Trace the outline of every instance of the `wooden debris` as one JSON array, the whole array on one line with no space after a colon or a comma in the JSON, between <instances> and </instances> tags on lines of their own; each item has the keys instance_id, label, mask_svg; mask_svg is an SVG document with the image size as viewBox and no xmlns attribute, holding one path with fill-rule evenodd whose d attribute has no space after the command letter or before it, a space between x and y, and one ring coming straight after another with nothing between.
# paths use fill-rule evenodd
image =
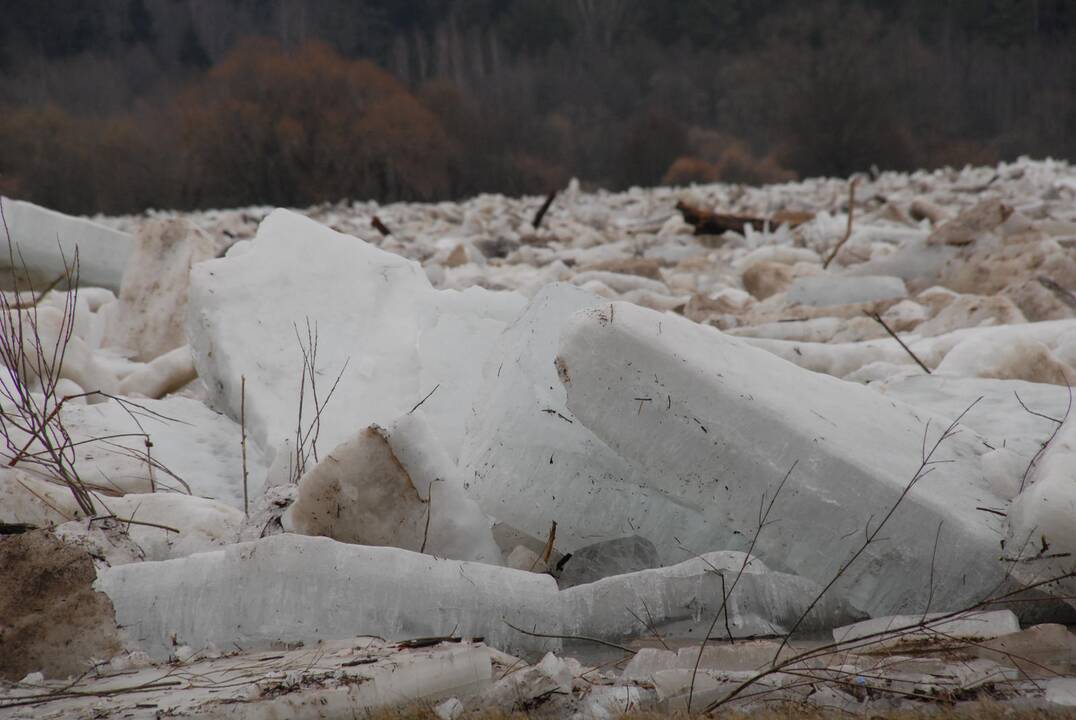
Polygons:
<instances>
[{"instance_id":1,"label":"wooden debris","mask_svg":"<svg viewBox=\"0 0 1076 720\"><path fill-rule=\"evenodd\" d=\"M942 224L928 237L928 245L965 246L975 241L979 236L993 231L1005 222L1013 214L1013 208L996 199L988 199L960 213L957 217Z\"/></svg>"},{"instance_id":2,"label":"wooden debris","mask_svg":"<svg viewBox=\"0 0 1076 720\"><path fill-rule=\"evenodd\" d=\"M379 232L383 236L390 236L392 233L390 229L383 223L379 217L375 215L371 220L371 226Z\"/></svg>"},{"instance_id":3,"label":"wooden debris","mask_svg":"<svg viewBox=\"0 0 1076 720\"><path fill-rule=\"evenodd\" d=\"M532 221L532 226L534 229L538 229L543 219L553 202L557 194L557 190L552 190L547 196L544 202L535 215Z\"/></svg>"},{"instance_id":4,"label":"wooden debris","mask_svg":"<svg viewBox=\"0 0 1076 720\"><path fill-rule=\"evenodd\" d=\"M719 213L692 206L680 200L676 206L687 223L695 227L695 235L718 235L731 231L743 234L747 225L758 231L763 231L767 225L774 228L786 223L791 227L796 227L815 218L813 213L800 211L778 211L768 218L748 215Z\"/></svg>"}]
</instances>

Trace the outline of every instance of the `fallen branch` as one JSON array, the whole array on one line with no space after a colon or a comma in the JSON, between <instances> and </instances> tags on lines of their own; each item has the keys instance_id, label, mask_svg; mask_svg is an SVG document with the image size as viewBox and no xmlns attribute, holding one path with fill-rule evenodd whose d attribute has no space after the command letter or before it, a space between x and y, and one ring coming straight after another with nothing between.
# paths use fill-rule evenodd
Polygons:
<instances>
[{"instance_id":1,"label":"fallen branch","mask_svg":"<svg viewBox=\"0 0 1076 720\"><path fill-rule=\"evenodd\" d=\"M682 214L684 221L695 228L694 234L699 235L709 234L718 235L731 231L743 234L749 224L754 230L761 231L765 229L766 219L756 216L719 213L692 206L683 201L679 201L675 207Z\"/></svg>"}]
</instances>

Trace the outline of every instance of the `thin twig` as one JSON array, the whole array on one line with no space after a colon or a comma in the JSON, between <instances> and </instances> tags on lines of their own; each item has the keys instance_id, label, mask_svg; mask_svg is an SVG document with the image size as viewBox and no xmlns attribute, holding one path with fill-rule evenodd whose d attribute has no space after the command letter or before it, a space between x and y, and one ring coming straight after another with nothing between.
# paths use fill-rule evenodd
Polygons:
<instances>
[{"instance_id":1,"label":"thin twig","mask_svg":"<svg viewBox=\"0 0 1076 720\"><path fill-rule=\"evenodd\" d=\"M420 554L424 554L426 549L429 533L430 522L432 513L432 492L434 485L432 481L428 489L427 507L427 512L423 540L420 549Z\"/></svg>"},{"instance_id":2,"label":"thin twig","mask_svg":"<svg viewBox=\"0 0 1076 720\"><path fill-rule=\"evenodd\" d=\"M651 617L649 621L642 618L634 611L629 607L625 605L625 610L643 626L666 650L671 650L664 640L664 639L657 631L653 625Z\"/></svg>"},{"instance_id":3,"label":"thin twig","mask_svg":"<svg viewBox=\"0 0 1076 720\"><path fill-rule=\"evenodd\" d=\"M340 371L323 400L318 396L317 367L319 337L317 323L311 324L310 319L306 317L306 343L302 339L297 325L293 325L302 358L302 364L299 391L299 397L295 433L294 461L290 471L291 483L297 484L306 471L307 460L312 456L315 463L319 462L318 453L318 442L324 410L335 393L350 362L350 358L346 358ZM313 417L308 423L304 423L304 413L308 383L313 406Z\"/></svg>"},{"instance_id":4,"label":"thin twig","mask_svg":"<svg viewBox=\"0 0 1076 720\"><path fill-rule=\"evenodd\" d=\"M914 487L933 470L938 461L933 460L933 456L942 444L958 432L957 427L962 420L983 398L979 397L954 419L929 450L923 454L920 464L912 478L874 529L866 533L864 542L842 565L801 614L781 642L774 656L770 669L762 672L738 686L722 699L714 702L705 711L709 712L733 699L758 680L804 658L812 652L818 652L819 648L779 663L780 654L789 643L797 629L826 594L858 559L874 542L880 533ZM981 606L981 602L965 610L909 625L906 629L917 629L966 614ZM866 639L893 635L894 630L889 629L882 632L868 635L853 642L860 643ZM1025 591L1036 585L1032 585L1015 592ZM924 435L929 429L929 422L924 431ZM836 643L825 648L841 645Z\"/></svg>"},{"instance_id":5,"label":"thin twig","mask_svg":"<svg viewBox=\"0 0 1076 720\"><path fill-rule=\"evenodd\" d=\"M855 194L855 189L858 182L858 178L853 178L849 184L848 216L846 230L844 235L834 247L829 255L823 263L823 269L827 269L830 264L843 246L850 238L852 234L853 225Z\"/></svg>"},{"instance_id":6,"label":"thin twig","mask_svg":"<svg viewBox=\"0 0 1076 720\"><path fill-rule=\"evenodd\" d=\"M728 613L727 601L729 596L726 587L725 577L724 573L718 573L721 582L724 614L724 623L728 640L730 644L736 644L731 631Z\"/></svg>"},{"instance_id":7,"label":"thin twig","mask_svg":"<svg viewBox=\"0 0 1076 720\"><path fill-rule=\"evenodd\" d=\"M690 714L696 680L706 644L712 634L717 623L724 613L727 628L728 628L727 605L732 594L752 558L752 554L761 532L767 526L769 516L782 490L798 463L798 458L792 464L778 485L767 503L764 491L760 502L758 523L754 534L739 568L727 593L724 590L724 576L720 573L722 579L723 595L721 606L715 615L706 633L702 638L693 668L687 704L687 709Z\"/></svg>"},{"instance_id":8,"label":"thin twig","mask_svg":"<svg viewBox=\"0 0 1076 720\"><path fill-rule=\"evenodd\" d=\"M241 375L241 406L240 410L241 432L242 475L243 481L243 490L244 512L249 519L248 484L247 445L247 438L245 420L245 375Z\"/></svg>"},{"instance_id":9,"label":"thin twig","mask_svg":"<svg viewBox=\"0 0 1076 720\"><path fill-rule=\"evenodd\" d=\"M58 287L63 281L67 277L66 273L61 273L47 286L33 297L30 303L26 304L15 304L12 309L23 310L37 306L44 298L47 294Z\"/></svg>"},{"instance_id":10,"label":"thin twig","mask_svg":"<svg viewBox=\"0 0 1076 720\"><path fill-rule=\"evenodd\" d=\"M150 682L135 686L96 691L78 691L70 690L62 692L48 693L21 697L13 701L7 702L0 702L0 708L6 708L45 703L65 699L84 697L103 697L122 694L138 693L168 687L173 687L184 684L179 680L170 680L166 681Z\"/></svg>"},{"instance_id":11,"label":"thin twig","mask_svg":"<svg viewBox=\"0 0 1076 720\"><path fill-rule=\"evenodd\" d=\"M895 340L896 340L909 356L928 374L932 374L930 370L883 320L879 314L871 312L865 312L866 315L882 326L885 331Z\"/></svg>"},{"instance_id":12,"label":"thin twig","mask_svg":"<svg viewBox=\"0 0 1076 720\"><path fill-rule=\"evenodd\" d=\"M7 293L0 293L0 362L7 377L0 384L0 400L6 400L7 409L0 408L0 437L6 447L9 467L21 460L35 441L42 447L41 456L34 460L54 481L68 487L80 511L89 517L96 513L93 499L74 466L76 458L70 435L59 412L64 400L57 401L56 390L61 378L65 356L74 333L79 281L79 254L77 246L72 261L68 262L61 244L60 253L64 269L63 276L72 290L65 294L58 327L51 346L46 346L42 337L38 303L39 297L27 308L9 300ZM21 265L29 285L29 268L20 250L16 261L15 245L8 226L2 202L0 202L0 220L8 245L8 253L14 297L20 298L18 269ZM21 433L29 437L21 445L17 438ZM39 384L39 392L33 392L31 385Z\"/></svg>"},{"instance_id":13,"label":"thin twig","mask_svg":"<svg viewBox=\"0 0 1076 720\"><path fill-rule=\"evenodd\" d=\"M440 386L439 382L430 392L410 409L407 414L410 415L429 399L436 391Z\"/></svg>"},{"instance_id":14,"label":"thin twig","mask_svg":"<svg viewBox=\"0 0 1076 720\"><path fill-rule=\"evenodd\" d=\"M851 566L871 545L914 487L933 470L933 456L943 442L953 436L958 425L969 412L983 399L981 395L953 420L941 435L921 462L916 472L875 528L867 534L863 543L842 566L811 602L793 625L779 647L774 660L808 615Z\"/></svg>"},{"instance_id":15,"label":"thin twig","mask_svg":"<svg viewBox=\"0 0 1076 720\"><path fill-rule=\"evenodd\" d=\"M936 560L936 556L940 535L944 520L940 520L938 525L932 551L929 579L928 598L923 614L923 620L929 614L934 594L934 581Z\"/></svg>"},{"instance_id":16,"label":"thin twig","mask_svg":"<svg viewBox=\"0 0 1076 720\"><path fill-rule=\"evenodd\" d=\"M132 518L128 519L109 514L111 515L101 516L91 518L91 522L99 520L112 519L122 523L151 527L160 529L178 534L182 531L178 529L170 526L151 522L135 520L132 513Z\"/></svg>"},{"instance_id":17,"label":"thin twig","mask_svg":"<svg viewBox=\"0 0 1076 720\"><path fill-rule=\"evenodd\" d=\"M1073 400L1072 386L1065 377L1068 397L1065 413L1061 421L1056 424L1053 431L1047 440L1040 447L1029 462L1022 476L1019 488L1019 492L1023 491L1030 475L1034 467L1058 434L1069 417L1072 408Z\"/></svg>"},{"instance_id":18,"label":"thin twig","mask_svg":"<svg viewBox=\"0 0 1076 720\"><path fill-rule=\"evenodd\" d=\"M740 684L722 698L711 703L704 712L709 713L741 696L745 690L769 676L786 671L790 666L824 656L836 651L854 652L877 645L880 641L887 641L937 626L958 618L968 617L987 605L1014 602L1014 597L1069 578L1076 577L1075 570L1013 590L996 597L989 597L964 608L943 614L926 621L919 621L895 628L889 628L868 634L849 642L834 642L815 647L775 663Z\"/></svg>"},{"instance_id":19,"label":"thin twig","mask_svg":"<svg viewBox=\"0 0 1076 720\"><path fill-rule=\"evenodd\" d=\"M637 651L615 643L592 637L577 635L571 635L544 633L533 631L527 631L512 624L502 618L502 622L514 630L528 636L542 638L585 641L599 644L620 650L631 655L636 655Z\"/></svg>"},{"instance_id":20,"label":"thin twig","mask_svg":"<svg viewBox=\"0 0 1076 720\"><path fill-rule=\"evenodd\" d=\"M1063 424L1063 420L1032 410L1023 402L1018 393L1014 390L1013 392L1018 402L1025 411L1032 415L1051 421L1059 425Z\"/></svg>"}]
</instances>

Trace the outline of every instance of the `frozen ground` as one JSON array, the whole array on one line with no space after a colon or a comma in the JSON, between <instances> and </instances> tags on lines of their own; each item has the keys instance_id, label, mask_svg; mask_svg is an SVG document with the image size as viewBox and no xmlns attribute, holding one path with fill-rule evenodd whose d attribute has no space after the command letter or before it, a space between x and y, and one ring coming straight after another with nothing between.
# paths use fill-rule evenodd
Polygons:
<instances>
[{"instance_id":1,"label":"frozen ground","mask_svg":"<svg viewBox=\"0 0 1076 720\"><path fill-rule=\"evenodd\" d=\"M543 198L478 197L458 204L331 204L302 210L255 208L84 220L4 199L18 277L9 277L0 320L4 465L0 473L0 677L0 717L343 717L380 706L422 702L447 719L496 708L602 719L628 711L763 707L786 701L861 713L989 700L1044 711L1076 705L1076 560L1076 435L1069 420L1076 354L1076 169L1063 162L1022 160L996 167L818 180L758 188L722 185L589 194L570 184L534 226ZM79 293L63 272L78 250Z\"/></svg>"}]
</instances>

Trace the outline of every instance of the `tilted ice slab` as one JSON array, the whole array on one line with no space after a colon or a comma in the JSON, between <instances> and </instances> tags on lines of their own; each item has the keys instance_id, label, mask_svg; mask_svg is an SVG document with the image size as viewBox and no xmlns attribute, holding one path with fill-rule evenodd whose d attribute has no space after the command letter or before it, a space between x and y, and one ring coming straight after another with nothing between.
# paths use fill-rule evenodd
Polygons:
<instances>
[{"instance_id":1,"label":"tilted ice slab","mask_svg":"<svg viewBox=\"0 0 1076 720\"><path fill-rule=\"evenodd\" d=\"M64 272L66 263L70 267L78 248L80 281L81 285L119 289L127 259L133 243L132 235L84 219L70 216L29 203L2 197L3 209L18 270L25 269L45 276L50 280ZM6 235L0 239L0 267L9 266L9 243Z\"/></svg>"},{"instance_id":2,"label":"tilted ice slab","mask_svg":"<svg viewBox=\"0 0 1076 720\"><path fill-rule=\"evenodd\" d=\"M770 567L797 573L824 584L829 581L893 505L920 465L928 414L883 397L866 388L809 372L706 327L624 303L579 312L565 333L558 362L573 415L645 474L650 489L664 493L684 509L688 523L651 511L641 518L637 531L667 553L682 545L698 552L714 549L743 549L757 530L761 505L773 497L778 481L795 465L754 550ZM844 575L834 590L874 615L923 611L933 593L932 610L952 609L980 599L1005 577L997 558L1001 519L976 507L998 507L1001 501L981 485L979 455L989 450L967 431L945 442L935 458L953 461L937 467L910 491L877 540ZM585 527L593 519L581 512L556 518L561 527ZM946 423L935 418L925 442L934 443ZM581 494L579 489L564 484L560 491ZM632 495L637 489L622 485L621 492Z\"/></svg>"},{"instance_id":3,"label":"tilted ice slab","mask_svg":"<svg viewBox=\"0 0 1076 720\"><path fill-rule=\"evenodd\" d=\"M189 333L197 367L210 392L212 402L238 419L241 402L241 377L246 376L246 421L251 440L271 452L286 438L294 437L299 407L302 354L299 337L309 350L307 323L318 331L317 368L318 395L322 400L343 368L340 383L322 415L319 446L326 451L349 439L360 428L372 424L388 425L433 392L420 407L433 431L454 460L464 437L464 418L481 381L482 364L503 329L525 305L522 295L471 288L462 292L433 290L420 265L282 209L265 218L254 241L234 246L227 257L198 264L191 272ZM305 419L313 418L309 386Z\"/></svg>"},{"instance_id":4,"label":"tilted ice slab","mask_svg":"<svg viewBox=\"0 0 1076 720\"><path fill-rule=\"evenodd\" d=\"M275 642L309 641L369 635L395 640L434 636L484 637L489 645L514 652L542 652L559 647L557 639L526 634L510 627L550 635L572 634L615 638L652 633L646 623L672 638L696 638L704 634L721 606L723 573L730 596L727 624L735 636L784 633L803 612L819 586L802 578L770 571L757 559L750 560L734 590L733 584L745 557L740 553L711 553L674 566L620 575L560 592L551 576L478 563L441 559L396 548L353 545L322 538L283 534L171 561L134 563L102 570L95 586L111 598L119 624L127 629L130 646L163 658L174 648L171 640L194 647L263 647ZM833 598L812 611L802 628L816 630L860 619L862 614Z\"/></svg>"}]
</instances>

